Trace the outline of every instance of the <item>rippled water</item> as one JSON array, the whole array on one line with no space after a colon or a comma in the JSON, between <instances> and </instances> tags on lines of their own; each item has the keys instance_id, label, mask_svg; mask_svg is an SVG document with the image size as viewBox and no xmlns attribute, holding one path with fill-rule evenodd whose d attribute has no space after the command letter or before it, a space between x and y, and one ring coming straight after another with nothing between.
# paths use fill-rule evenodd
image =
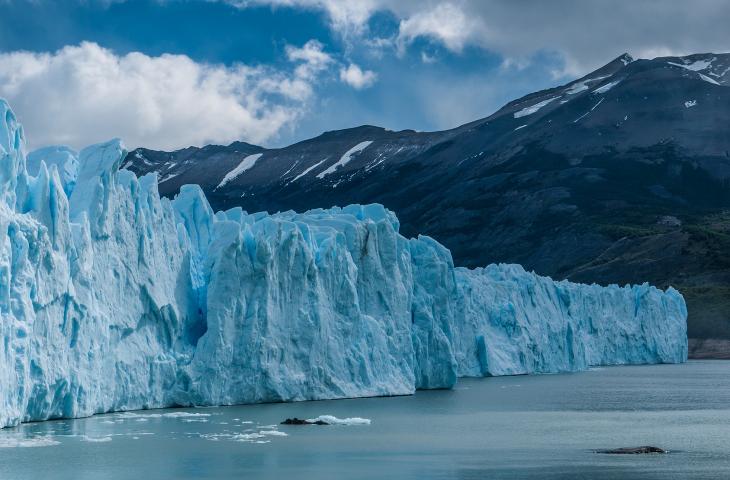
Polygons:
<instances>
[{"instance_id":1,"label":"rippled water","mask_svg":"<svg viewBox=\"0 0 730 480\"><path fill-rule=\"evenodd\" d=\"M161 410L97 416L79 420L43 422L0 431L0 463L0 479L227 479L236 478L281 479L459 478L464 479L644 479L730 478L730 361L695 361L682 365L671 365L605 368L574 374L461 380L456 390L420 392L415 396L198 409ZM320 415L370 418L370 425L304 426L278 425L286 417L314 418ZM668 455L616 456L593 453L597 449L649 444L671 450Z\"/></svg>"}]
</instances>

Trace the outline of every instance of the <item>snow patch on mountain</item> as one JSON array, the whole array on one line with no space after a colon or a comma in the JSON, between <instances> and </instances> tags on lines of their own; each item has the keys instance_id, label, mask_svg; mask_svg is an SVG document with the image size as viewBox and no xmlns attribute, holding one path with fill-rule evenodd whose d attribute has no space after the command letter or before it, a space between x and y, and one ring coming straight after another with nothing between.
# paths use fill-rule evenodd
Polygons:
<instances>
[{"instance_id":1,"label":"snow patch on mountain","mask_svg":"<svg viewBox=\"0 0 730 480\"><path fill-rule=\"evenodd\" d=\"M248 155L232 170L226 174L222 180L215 189L217 189L222 187L239 176L246 171L252 168L261 157L264 154L260 153Z\"/></svg>"},{"instance_id":2,"label":"snow patch on mountain","mask_svg":"<svg viewBox=\"0 0 730 480\"><path fill-rule=\"evenodd\" d=\"M610 75L606 75L587 79L575 82L570 87L566 89L564 93L568 95L573 95L589 89L588 84L602 80L606 78L610 77Z\"/></svg>"},{"instance_id":3,"label":"snow patch on mountain","mask_svg":"<svg viewBox=\"0 0 730 480\"><path fill-rule=\"evenodd\" d=\"M364 141L359 143L353 147L343 154L341 158L335 163L319 174L318 173L317 178L321 179L330 174L335 172L338 168L343 167L348 164L352 160L352 156L362 151L374 142L372 141Z\"/></svg>"},{"instance_id":4,"label":"snow patch on mountain","mask_svg":"<svg viewBox=\"0 0 730 480\"><path fill-rule=\"evenodd\" d=\"M701 73L699 73L699 77L703 80L714 85L721 85L717 81Z\"/></svg>"},{"instance_id":5,"label":"snow patch on mountain","mask_svg":"<svg viewBox=\"0 0 730 480\"><path fill-rule=\"evenodd\" d=\"M593 93L602 94L606 93L621 82L621 80L620 79L608 83L594 90L593 89Z\"/></svg>"},{"instance_id":6,"label":"snow patch on mountain","mask_svg":"<svg viewBox=\"0 0 730 480\"><path fill-rule=\"evenodd\" d=\"M598 102L591 107L589 111L586 112L582 115L574 120L573 123L577 123L579 121L584 118L596 109L605 99L606 98L601 98Z\"/></svg>"},{"instance_id":7,"label":"snow patch on mountain","mask_svg":"<svg viewBox=\"0 0 730 480\"><path fill-rule=\"evenodd\" d=\"M514 113L513 116L515 118L519 118L533 114L540 110L543 107L549 104L560 97L557 96L549 98L531 106L522 109Z\"/></svg>"},{"instance_id":8,"label":"snow patch on mountain","mask_svg":"<svg viewBox=\"0 0 730 480\"><path fill-rule=\"evenodd\" d=\"M313 170L320 166L320 165L326 161L329 157L323 159L315 164L309 167L302 172L290 181L289 183L291 183L295 182L301 178L305 176Z\"/></svg>"},{"instance_id":9,"label":"snow patch on mountain","mask_svg":"<svg viewBox=\"0 0 730 480\"><path fill-rule=\"evenodd\" d=\"M668 64L679 67L684 68L688 70L695 71L701 71L706 69L710 67L712 63L717 59L714 57L710 59L702 59L690 62L688 59L684 60L690 63L685 63L667 62Z\"/></svg>"}]
</instances>

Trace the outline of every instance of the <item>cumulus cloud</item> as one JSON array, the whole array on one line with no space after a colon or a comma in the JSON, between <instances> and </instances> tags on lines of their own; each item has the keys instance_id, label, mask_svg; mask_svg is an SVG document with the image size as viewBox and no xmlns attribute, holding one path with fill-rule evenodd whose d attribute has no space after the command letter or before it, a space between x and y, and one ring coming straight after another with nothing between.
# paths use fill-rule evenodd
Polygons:
<instances>
[{"instance_id":1,"label":"cumulus cloud","mask_svg":"<svg viewBox=\"0 0 730 480\"><path fill-rule=\"evenodd\" d=\"M384 7L387 2L383 0L259 0L221 0L227 3L240 8L255 6L270 6L274 8L288 7L293 8L302 8L322 11L326 14L330 24L334 30L346 36L363 33L367 23L374 12Z\"/></svg>"},{"instance_id":2,"label":"cumulus cloud","mask_svg":"<svg viewBox=\"0 0 730 480\"><path fill-rule=\"evenodd\" d=\"M536 53L548 51L560 54L564 63L556 75L578 75L603 64L612 58L626 51L637 57L652 58L657 55L675 55L712 51L726 51L730 42L730 31L726 27L726 19L730 17L730 2L723 0L704 0L659 2L655 0L627 0L616 2L598 2L571 0L526 0L517 2L513 0L361 0L349 2L334 0L230 0L242 7L254 4L319 9L325 13L333 29L341 33L366 35L368 22L376 12L385 11L393 14L400 23L395 42L401 53L419 38L425 38L457 53L467 46L475 46L501 55L512 65L527 63Z\"/></svg>"},{"instance_id":3,"label":"cumulus cloud","mask_svg":"<svg viewBox=\"0 0 730 480\"><path fill-rule=\"evenodd\" d=\"M459 53L469 41L478 40L484 27L481 21L477 18L469 18L460 6L449 3L437 4L434 8L417 12L400 22L397 44L401 54L407 45L420 37L425 37L441 43L447 48Z\"/></svg>"},{"instance_id":4,"label":"cumulus cloud","mask_svg":"<svg viewBox=\"0 0 730 480\"><path fill-rule=\"evenodd\" d=\"M372 86L378 78L375 72L368 70L362 70L358 65L350 63L346 68L341 68L340 73L340 80L358 90Z\"/></svg>"},{"instance_id":5,"label":"cumulus cloud","mask_svg":"<svg viewBox=\"0 0 730 480\"><path fill-rule=\"evenodd\" d=\"M199 63L183 55L150 56L137 52L119 55L94 43L85 42L77 46L67 46L53 53L10 52L0 54L0 95L9 101L25 125L28 139L32 147L50 144L65 144L76 147L120 136L129 147L144 146L152 148L172 149L209 143L229 143L237 139L264 144L299 119L312 95L317 75L328 67L330 60L319 42L309 42L302 47L288 47L286 56L293 63L291 69L275 69L263 66L234 65L228 66Z\"/></svg>"},{"instance_id":6,"label":"cumulus cloud","mask_svg":"<svg viewBox=\"0 0 730 480\"><path fill-rule=\"evenodd\" d=\"M324 52L324 48L320 41L315 40L311 40L301 47L296 47L289 44L286 48L286 52L287 56L290 61L300 61L304 62L300 67L303 77L320 71L326 68L332 62L332 58L328 53Z\"/></svg>"}]
</instances>

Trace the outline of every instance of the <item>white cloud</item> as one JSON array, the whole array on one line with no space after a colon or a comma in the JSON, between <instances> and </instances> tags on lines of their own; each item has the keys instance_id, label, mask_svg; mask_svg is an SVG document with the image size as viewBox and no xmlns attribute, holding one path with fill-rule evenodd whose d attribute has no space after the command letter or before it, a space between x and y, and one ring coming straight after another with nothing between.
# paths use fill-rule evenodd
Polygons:
<instances>
[{"instance_id":1,"label":"white cloud","mask_svg":"<svg viewBox=\"0 0 730 480\"><path fill-rule=\"evenodd\" d=\"M555 68L555 76L573 76L586 73L625 51L638 58L651 58L657 55L676 55L713 51L726 51L730 42L730 31L726 27L726 19L730 17L730 3L725 0L703 0L658 2L654 0L628 0L617 2L600 2L569 0L449 0L235 0L223 0L240 6L261 5L296 7L321 10L325 13L333 30L344 35L368 35L367 23L377 11L387 11L400 21L396 44L402 54L417 38L427 38L457 53L469 44L501 55L509 65L525 65L539 52L559 53L563 64Z\"/></svg>"},{"instance_id":2,"label":"white cloud","mask_svg":"<svg viewBox=\"0 0 730 480\"><path fill-rule=\"evenodd\" d=\"M441 43L450 50L460 52L466 43L478 38L484 29L478 18L469 18L459 6L449 3L437 4L433 9L419 11L400 22L397 44L401 54L406 46L419 37L426 37Z\"/></svg>"},{"instance_id":3,"label":"white cloud","mask_svg":"<svg viewBox=\"0 0 730 480\"><path fill-rule=\"evenodd\" d=\"M136 52L119 55L94 43L85 42L77 46L67 46L53 53L10 52L0 54L0 95L8 100L24 124L31 147L53 144L67 144L75 148L120 136L129 147L144 146L152 148L171 149L210 143L229 143L237 139L259 144L272 139L299 119L312 95L317 75L327 68L330 61L318 42L309 42L300 48L288 47L288 59L297 64L293 70L243 65L226 66L198 63L183 55L163 55L155 57Z\"/></svg>"},{"instance_id":4,"label":"white cloud","mask_svg":"<svg viewBox=\"0 0 730 480\"><path fill-rule=\"evenodd\" d=\"M372 86L378 78L375 72L368 70L363 71L358 65L352 63L346 68L343 67L340 71L340 80L358 90Z\"/></svg>"},{"instance_id":5,"label":"white cloud","mask_svg":"<svg viewBox=\"0 0 730 480\"><path fill-rule=\"evenodd\" d=\"M291 61L303 61L309 72L315 73L327 67L332 61L332 57L324 51L323 45L318 40L311 40L301 47L296 47L289 44L286 48L287 58Z\"/></svg>"},{"instance_id":6,"label":"white cloud","mask_svg":"<svg viewBox=\"0 0 730 480\"><path fill-rule=\"evenodd\" d=\"M365 30L366 24L374 12L382 8L388 2L384 0L221 0L227 3L240 8L267 5L273 8L288 7L319 10L325 12L333 29L339 33L347 36L361 34Z\"/></svg>"},{"instance_id":7,"label":"white cloud","mask_svg":"<svg viewBox=\"0 0 730 480\"><path fill-rule=\"evenodd\" d=\"M421 55L421 59L422 63L427 64L431 64L436 63L437 59L435 55L431 55L427 52L422 50Z\"/></svg>"}]
</instances>

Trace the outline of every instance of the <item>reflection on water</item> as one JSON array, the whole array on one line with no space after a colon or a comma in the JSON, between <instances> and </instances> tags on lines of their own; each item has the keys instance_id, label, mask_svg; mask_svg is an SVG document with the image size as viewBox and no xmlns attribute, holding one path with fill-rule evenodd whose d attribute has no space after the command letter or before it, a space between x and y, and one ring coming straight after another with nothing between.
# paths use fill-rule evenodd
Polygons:
<instances>
[{"instance_id":1,"label":"reflection on water","mask_svg":"<svg viewBox=\"0 0 730 480\"><path fill-rule=\"evenodd\" d=\"M158 479L301 478L324 479L414 478L507 479L631 479L730 478L730 361L695 361L682 365L601 368L575 374L461 380L456 390L420 392L416 396L198 409L166 410L112 414L83 419L35 423L0 431L0 479L127 479L144 477ZM652 444L672 451L666 455L600 455L593 450ZM315 419L323 415L332 415L343 421L331 426L278 425L283 419L293 417Z\"/></svg>"}]
</instances>

